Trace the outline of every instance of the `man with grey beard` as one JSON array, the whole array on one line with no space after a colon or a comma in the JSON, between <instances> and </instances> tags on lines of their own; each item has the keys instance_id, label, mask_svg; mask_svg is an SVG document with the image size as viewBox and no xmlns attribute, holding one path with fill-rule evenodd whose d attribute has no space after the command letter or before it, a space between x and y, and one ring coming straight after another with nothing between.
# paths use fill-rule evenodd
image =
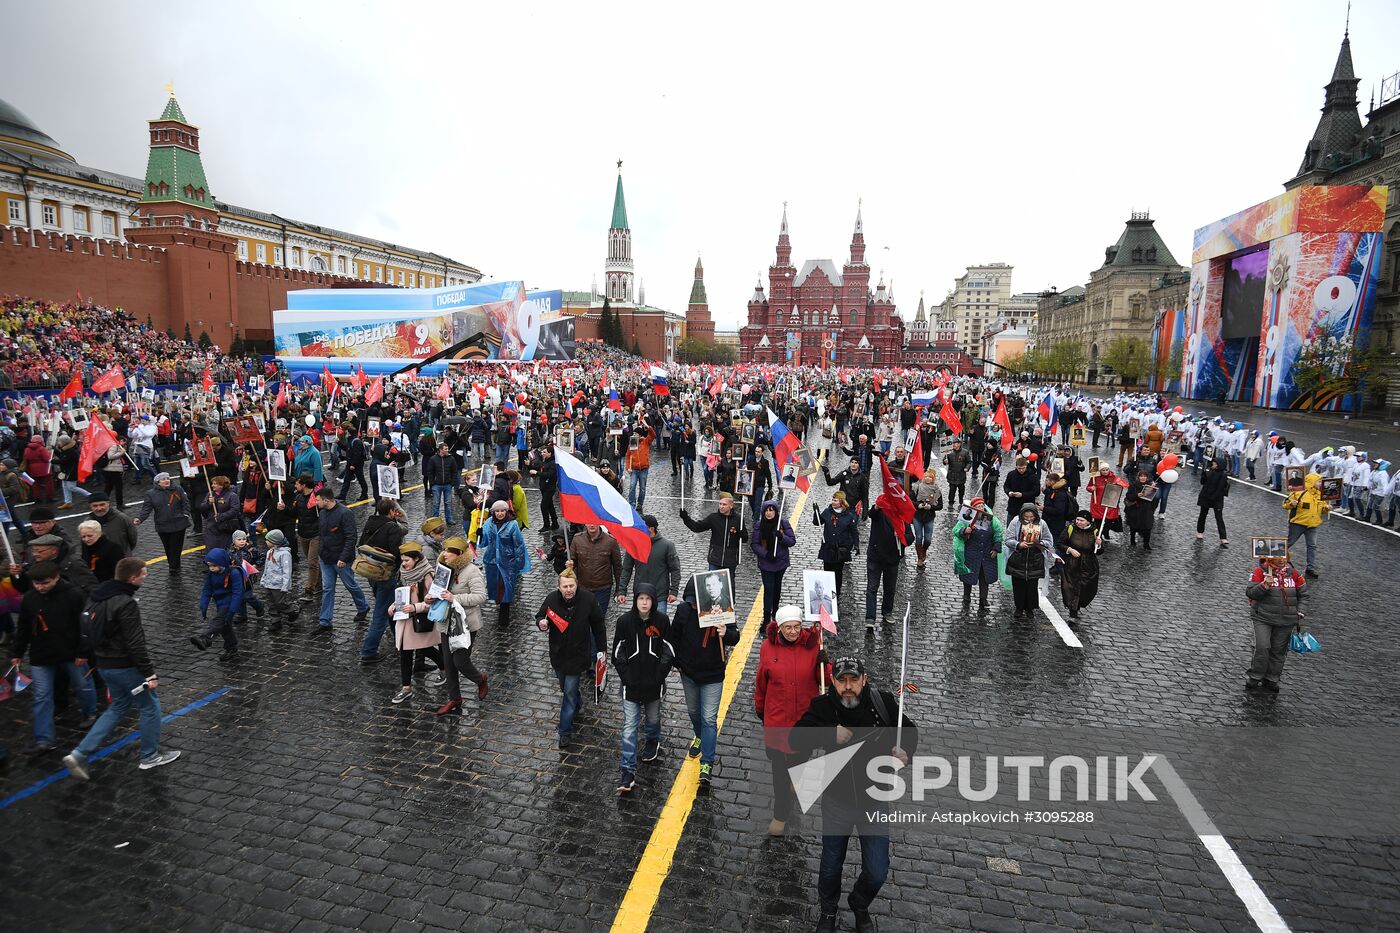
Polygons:
<instances>
[{"instance_id":1,"label":"man with grey beard","mask_svg":"<svg viewBox=\"0 0 1400 933\"><path fill-rule=\"evenodd\" d=\"M790 741L795 752L804 756L819 747L833 752L855 743L856 753L822 794L823 844L817 885L821 911L816 933L832 933L836 928L843 865L852 831L860 835L862 870L846 901L854 913L856 933L873 933L875 927L868 908L887 878L889 867L889 839L887 827L871 816L885 810L887 806L871 797L867 768L872 758L891 755L904 767L916 748L918 739L915 723L904 715L902 733L896 746L896 723L900 710L893 693L870 686L864 663L857 657L840 657L832 664L832 683L825 693L815 698L791 732Z\"/></svg>"}]
</instances>

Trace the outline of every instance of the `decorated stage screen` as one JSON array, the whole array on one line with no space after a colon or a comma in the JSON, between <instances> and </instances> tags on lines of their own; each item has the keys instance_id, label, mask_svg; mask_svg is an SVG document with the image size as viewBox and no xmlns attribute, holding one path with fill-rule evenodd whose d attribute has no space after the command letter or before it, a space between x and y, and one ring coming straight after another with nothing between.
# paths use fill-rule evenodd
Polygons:
<instances>
[{"instance_id":1,"label":"decorated stage screen","mask_svg":"<svg viewBox=\"0 0 1400 933\"><path fill-rule=\"evenodd\" d=\"M428 376L445 369L450 359L477 359L505 361L572 360L575 353L574 318L562 312L562 291L527 292L522 281L509 281L426 289L319 289L288 292L288 309L274 312L274 336L277 355L293 374L321 374L323 366L336 375L345 375L363 366L368 375L397 372L417 360L434 361L422 370Z\"/></svg>"},{"instance_id":2,"label":"decorated stage screen","mask_svg":"<svg viewBox=\"0 0 1400 933\"><path fill-rule=\"evenodd\" d=\"M1328 333L1352 348L1369 338L1382 251L1382 228L1387 200L1386 186L1312 186L1298 188L1195 231L1191 280L1186 309L1159 309L1154 342L1159 361L1165 352L1181 352L1181 395L1207 401L1221 397L1269 408L1351 410L1356 404L1356 395L1325 388L1304 394L1294 385L1292 367L1309 344Z\"/></svg>"}]
</instances>

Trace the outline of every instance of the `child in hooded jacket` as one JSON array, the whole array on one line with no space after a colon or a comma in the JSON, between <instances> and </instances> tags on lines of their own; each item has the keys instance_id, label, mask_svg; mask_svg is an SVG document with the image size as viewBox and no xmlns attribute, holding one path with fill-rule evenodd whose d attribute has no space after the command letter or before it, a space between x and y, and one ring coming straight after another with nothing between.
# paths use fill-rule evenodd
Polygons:
<instances>
[{"instance_id":1,"label":"child in hooded jacket","mask_svg":"<svg viewBox=\"0 0 1400 933\"><path fill-rule=\"evenodd\" d=\"M269 632L279 631L284 622L295 622L298 615L296 604L290 593L292 582L292 556L284 533L277 528L267 532L266 541L268 548L261 577L261 584L266 594L268 607L271 617Z\"/></svg>"},{"instance_id":2,"label":"child in hooded jacket","mask_svg":"<svg viewBox=\"0 0 1400 933\"><path fill-rule=\"evenodd\" d=\"M247 609L250 605L260 619L265 615L265 604L253 593L252 576L261 572L265 557L264 549L252 541L247 533L240 530L233 533L229 554L231 566L242 573L245 593L244 604L238 615L238 622L246 622Z\"/></svg>"},{"instance_id":3,"label":"child in hooded jacket","mask_svg":"<svg viewBox=\"0 0 1400 933\"><path fill-rule=\"evenodd\" d=\"M229 551L217 547L207 553L206 560L207 571L199 603L202 618L205 622L205 632L190 639L199 650L207 650L213 644L213 635L221 634L225 648L219 660L231 660L237 656L238 640L232 623L244 606L244 580L242 571L233 565ZM210 619L211 604L214 611Z\"/></svg>"}]
</instances>

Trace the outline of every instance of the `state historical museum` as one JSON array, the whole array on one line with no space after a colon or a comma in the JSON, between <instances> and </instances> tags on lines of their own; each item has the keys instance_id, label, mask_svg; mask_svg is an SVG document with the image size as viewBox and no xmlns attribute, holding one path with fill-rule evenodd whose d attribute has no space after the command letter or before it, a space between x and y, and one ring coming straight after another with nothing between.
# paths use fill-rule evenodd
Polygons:
<instances>
[{"instance_id":1,"label":"state historical museum","mask_svg":"<svg viewBox=\"0 0 1400 933\"><path fill-rule=\"evenodd\" d=\"M768 294L759 282L748 305L748 324L739 330L740 362L816 366L948 368L957 374L976 372L971 358L956 345L956 334L951 322L937 322L932 340L921 297L917 318L908 329L882 279L871 292L861 216L858 208L848 259L839 272L831 259L807 260L799 271L793 264L785 204L773 264L769 268Z\"/></svg>"}]
</instances>

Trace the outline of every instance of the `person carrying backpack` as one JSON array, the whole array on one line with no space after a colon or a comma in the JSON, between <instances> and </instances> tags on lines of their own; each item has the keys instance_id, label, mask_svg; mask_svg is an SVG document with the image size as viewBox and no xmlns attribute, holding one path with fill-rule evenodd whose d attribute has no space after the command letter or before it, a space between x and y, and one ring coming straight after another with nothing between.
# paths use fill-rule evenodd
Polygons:
<instances>
[{"instance_id":1,"label":"person carrying backpack","mask_svg":"<svg viewBox=\"0 0 1400 933\"><path fill-rule=\"evenodd\" d=\"M150 572L142 559L127 557L118 562L114 579L100 584L93 593L81 621L82 637L111 692L111 703L76 748L62 760L73 777L85 781L90 778L88 760L102 745L133 703L138 708L141 740L140 769L146 770L168 764L181 756L178 750L160 751L161 709L157 696L158 678L146 647L145 635L135 594Z\"/></svg>"}]
</instances>

